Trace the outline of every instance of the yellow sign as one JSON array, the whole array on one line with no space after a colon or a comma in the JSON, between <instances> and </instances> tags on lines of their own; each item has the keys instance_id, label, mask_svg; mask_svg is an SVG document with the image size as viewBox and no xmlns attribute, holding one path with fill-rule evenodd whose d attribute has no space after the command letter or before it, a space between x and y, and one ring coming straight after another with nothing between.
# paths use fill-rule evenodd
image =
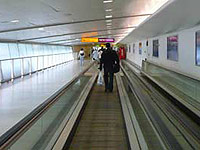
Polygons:
<instances>
[{"instance_id":1,"label":"yellow sign","mask_svg":"<svg viewBox=\"0 0 200 150\"><path fill-rule=\"evenodd\" d=\"M82 38L81 42L98 42L98 38Z\"/></svg>"}]
</instances>

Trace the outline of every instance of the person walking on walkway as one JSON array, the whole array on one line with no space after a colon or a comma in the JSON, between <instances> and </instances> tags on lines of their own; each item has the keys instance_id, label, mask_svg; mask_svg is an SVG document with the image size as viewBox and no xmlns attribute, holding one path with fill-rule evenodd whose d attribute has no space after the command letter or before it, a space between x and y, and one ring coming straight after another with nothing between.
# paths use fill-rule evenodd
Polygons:
<instances>
[{"instance_id":1,"label":"person walking on walkway","mask_svg":"<svg viewBox=\"0 0 200 150\"><path fill-rule=\"evenodd\" d=\"M79 53L80 63L81 66L83 66L85 54L83 49L82 47Z\"/></svg>"},{"instance_id":2,"label":"person walking on walkway","mask_svg":"<svg viewBox=\"0 0 200 150\"><path fill-rule=\"evenodd\" d=\"M110 43L107 43L106 46L107 49L102 53L100 61L100 71L101 71L103 67L104 69L104 76L105 88L105 92L107 92L109 90L111 93L113 90L113 81L114 73L119 72L115 70L117 69L116 68L115 66L119 67L119 58L117 54L113 49L112 51L112 46L111 48Z\"/></svg>"},{"instance_id":3,"label":"person walking on walkway","mask_svg":"<svg viewBox=\"0 0 200 150\"><path fill-rule=\"evenodd\" d=\"M93 52L93 60L99 61L98 60L98 51L95 49Z\"/></svg>"},{"instance_id":4,"label":"person walking on walkway","mask_svg":"<svg viewBox=\"0 0 200 150\"><path fill-rule=\"evenodd\" d=\"M102 46L101 49L98 50L98 54L99 62L101 60L101 56L104 50L104 48Z\"/></svg>"}]
</instances>

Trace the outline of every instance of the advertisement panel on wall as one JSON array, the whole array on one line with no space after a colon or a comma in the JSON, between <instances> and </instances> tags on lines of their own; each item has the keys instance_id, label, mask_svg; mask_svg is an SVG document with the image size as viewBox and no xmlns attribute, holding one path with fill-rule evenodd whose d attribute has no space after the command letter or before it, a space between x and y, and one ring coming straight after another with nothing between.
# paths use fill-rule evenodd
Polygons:
<instances>
[{"instance_id":1,"label":"advertisement panel on wall","mask_svg":"<svg viewBox=\"0 0 200 150\"><path fill-rule=\"evenodd\" d=\"M175 36L171 36L167 38L167 59L175 61L178 61L178 36L177 35Z\"/></svg>"},{"instance_id":2,"label":"advertisement panel on wall","mask_svg":"<svg viewBox=\"0 0 200 150\"><path fill-rule=\"evenodd\" d=\"M133 53L135 53L135 44L133 44Z\"/></svg>"},{"instance_id":3,"label":"advertisement panel on wall","mask_svg":"<svg viewBox=\"0 0 200 150\"><path fill-rule=\"evenodd\" d=\"M196 32L196 53L195 57L196 61L196 65L200 66L200 31Z\"/></svg>"},{"instance_id":4,"label":"advertisement panel on wall","mask_svg":"<svg viewBox=\"0 0 200 150\"><path fill-rule=\"evenodd\" d=\"M131 45L129 45L129 54L131 51Z\"/></svg>"},{"instance_id":5,"label":"advertisement panel on wall","mask_svg":"<svg viewBox=\"0 0 200 150\"><path fill-rule=\"evenodd\" d=\"M159 57L159 40L153 40L153 56L155 57Z\"/></svg>"},{"instance_id":6,"label":"advertisement panel on wall","mask_svg":"<svg viewBox=\"0 0 200 150\"><path fill-rule=\"evenodd\" d=\"M142 43L140 41L139 46L139 53L141 56L142 52Z\"/></svg>"}]
</instances>

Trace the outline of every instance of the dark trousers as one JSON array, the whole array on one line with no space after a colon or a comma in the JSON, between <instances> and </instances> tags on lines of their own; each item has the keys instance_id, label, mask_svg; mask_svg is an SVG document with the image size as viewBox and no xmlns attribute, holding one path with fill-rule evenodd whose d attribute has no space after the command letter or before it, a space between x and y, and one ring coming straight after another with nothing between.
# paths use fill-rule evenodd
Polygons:
<instances>
[{"instance_id":1,"label":"dark trousers","mask_svg":"<svg viewBox=\"0 0 200 150\"><path fill-rule=\"evenodd\" d=\"M105 72L104 70L104 76L105 88L106 90L113 91L113 79L114 73L109 72Z\"/></svg>"}]
</instances>

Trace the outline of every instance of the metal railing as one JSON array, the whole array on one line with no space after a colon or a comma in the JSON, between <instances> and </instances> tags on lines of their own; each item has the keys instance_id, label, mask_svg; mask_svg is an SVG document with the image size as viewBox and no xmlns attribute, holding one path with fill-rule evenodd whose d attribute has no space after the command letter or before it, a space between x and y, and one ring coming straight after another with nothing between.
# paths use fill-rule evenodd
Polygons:
<instances>
[{"instance_id":1,"label":"metal railing","mask_svg":"<svg viewBox=\"0 0 200 150\"><path fill-rule=\"evenodd\" d=\"M52 54L46 55L33 56L21 57L16 58L4 59L0 60L0 83L6 82L8 81L12 81L16 78L22 77L20 78L22 78L26 75L30 75L36 72L44 70L67 62L70 61L74 60L73 53L74 52L71 52L69 53ZM7 78L6 76L7 74Z\"/></svg>"}]
</instances>

